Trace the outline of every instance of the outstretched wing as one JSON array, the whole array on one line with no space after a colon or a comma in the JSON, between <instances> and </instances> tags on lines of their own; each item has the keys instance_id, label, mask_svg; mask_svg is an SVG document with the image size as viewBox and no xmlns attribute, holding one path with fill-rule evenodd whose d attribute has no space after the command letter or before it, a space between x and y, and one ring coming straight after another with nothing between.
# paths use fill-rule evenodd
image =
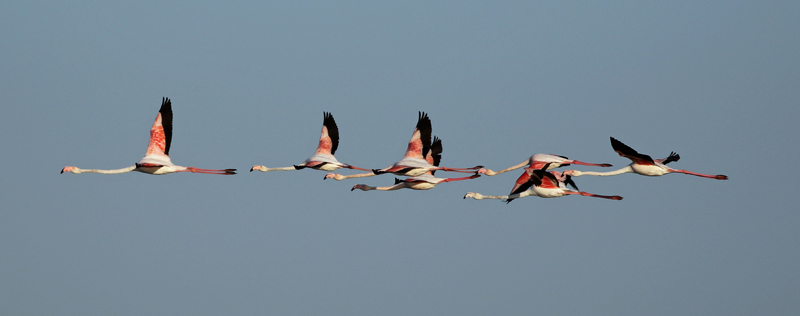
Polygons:
<instances>
[{"instance_id":1,"label":"outstretched wing","mask_svg":"<svg viewBox=\"0 0 800 316\"><path fill-rule=\"evenodd\" d=\"M425 112L419 112L419 119L411 139L409 142L405 157L406 158L414 158L425 159L430 149L432 132L432 125L430 120Z\"/></svg>"},{"instance_id":2,"label":"outstretched wing","mask_svg":"<svg viewBox=\"0 0 800 316\"><path fill-rule=\"evenodd\" d=\"M631 159L635 163L643 165L650 165L655 164L654 160L648 155L641 154L636 151L623 143L612 137L610 137L612 147L619 155Z\"/></svg>"},{"instance_id":3,"label":"outstretched wing","mask_svg":"<svg viewBox=\"0 0 800 316\"><path fill-rule=\"evenodd\" d=\"M172 131L172 124L173 116L170 99L164 97L162 100L162 105L154 123L150 131L150 140L148 146L147 151L145 156L158 155L163 155L168 156L171 143Z\"/></svg>"},{"instance_id":4,"label":"outstretched wing","mask_svg":"<svg viewBox=\"0 0 800 316\"><path fill-rule=\"evenodd\" d=\"M318 147L316 153L321 154L325 154L334 155L338 147L339 137L339 133L338 128L332 114L328 112L324 112L324 120Z\"/></svg>"},{"instance_id":5,"label":"outstretched wing","mask_svg":"<svg viewBox=\"0 0 800 316\"><path fill-rule=\"evenodd\" d=\"M518 194L526 191L533 186L542 186L542 177L541 172L549 167L550 163L546 163L542 170L534 170L530 167L526 168L522 175L516 180L515 185L512 189L510 195ZM508 203L515 199L509 198L504 202Z\"/></svg>"},{"instance_id":6,"label":"outstretched wing","mask_svg":"<svg viewBox=\"0 0 800 316\"><path fill-rule=\"evenodd\" d=\"M441 158L441 154L443 150L442 143L441 139L435 136L434 135L434 139L431 145L431 147L426 157L426 161L430 164L438 167L440 163ZM435 169L432 173L435 173Z\"/></svg>"}]
</instances>

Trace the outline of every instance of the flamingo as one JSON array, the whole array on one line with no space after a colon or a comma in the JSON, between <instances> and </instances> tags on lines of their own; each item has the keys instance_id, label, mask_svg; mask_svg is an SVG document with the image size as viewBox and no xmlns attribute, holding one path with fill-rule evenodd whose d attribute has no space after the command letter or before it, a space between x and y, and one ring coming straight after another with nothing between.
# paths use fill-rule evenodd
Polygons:
<instances>
[{"instance_id":1,"label":"flamingo","mask_svg":"<svg viewBox=\"0 0 800 316\"><path fill-rule=\"evenodd\" d=\"M328 112L324 112L324 120L318 147L314 155L305 160L304 162L290 167L270 168L260 165L253 166L250 171L258 170L263 172L274 171L280 171L299 170L305 168L309 168L326 171L332 171L341 168L353 169L367 171L372 171L369 169L365 169L342 163L337 160L334 156L335 152L338 148L339 136L338 128L332 115Z\"/></svg>"},{"instance_id":2,"label":"flamingo","mask_svg":"<svg viewBox=\"0 0 800 316\"><path fill-rule=\"evenodd\" d=\"M236 169L225 169L221 170L213 169L204 169L174 165L168 156L171 143L173 112L172 114L171 102L169 98L163 97L160 110L150 131L150 141L145 156L134 165L129 167L118 169L109 170L93 169L82 169L72 166L67 166L62 169L60 173L69 172L77 174L84 173L117 174L135 171L151 174L159 175L177 172L186 172L230 175L235 174Z\"/></svg>"},{"instance_id":3,"label":"flamingo","mask_svg":"<svg viewBox=\"0 0 800 316\"><path fill-rule=\"evenodd\" d=\"M451 168L435 166L427 162L425 158L430 149L431 143L432 124L428 116L425 112L419 112L419 118L411 139L408 144L407 150L403 158L390 166L382 169L373 169L371 173L364 173L345 176L334 173L327 174L324 179L332 178L338 180L354 178L368 177L385 173L391 173L402 176L423 176L427 171L441 170L455 172L473 173L475 171L469 171L482 168L482 166L478 166L471 168Z\"/></svg>"},{"instance_id":4,"label":"flamingo","mask_svg":"<svg viewBox=\"0 0 800 316\"><path fill-rule=\"evenodd\" d=\"M712 175L702 174L680 169L674 169L666 166L668 163L679 160L680 156L672 151L667 158L661 159L653 159L649 156L638 152L614 138L610 137L612 147L619 155L630 159L632 163L621 169L608 172L595 172L571 170L564 171L567 174L573 176L591 175L598 176L611 176L626 173L635 173L647 176L661 176L670 173L681 173L720 180L726 180L729 178L725 175Z\"/></svg>"},{"instance_id":5,"label":"flamingo","mask_svg":"<svg viewBox=\"0 0 800 316\"><path fill-rule=\"evenodd\" d=\"M611 167L611 164L600 164L588 163L576 160L572 160L564 156L538 153L533 155L525 161L517 165L496 172L490 169L483 168L477 171L480 174L484 174L488 176L492 176L517 169L527 166L535 169L539 169L547 163L551 163L549 169L554 169L563 166L567 166L571 164L592 166L605 167Z\"/></svg>"},{"instance_id":6,"label":"flamingo","mask_svg":"<svg viewBox=\"0 0 800 316\"><path fill-rule=\"evenodd\" d=\"M526 172L529 176L529 179L520 185L516 186L510 195L483 195L479 193L471 192L466 193L463 199L472 198L477 200L486 199L505 199L506 204L515 199L530 196L538 196L544 198L549 198L560 197L566 195L578 195L609 199L614 200L622 200L622 197L617 195L612 196L600 195L579 191L569 176L557 171L546 171L550 164L546 164L540 169L526 168ZM567 183L575 188L575 190L571 190L566 187Z\"/></svg>"},{"instance_id":7,"label":"flamingo","mask_svg":"<svg viewBox=\"0 0 800 316\"><path fill-rule=\"evenodd\" d=\"M427 190L432 188L441 183L473 179L481 176L477 174L468 177L454 178L438 178L434 176L435 170L428 170L425 174L418 176L410 177L406 179L402 180L395 178L395 183L393 186L383 187L374 187L363 184L356 184L351 190L359 189L363 191L378 190L388 191L406 188L417 190ZM438 166L441 159L442 145L441 141L438 137L434 137L434 140L426 156L426 162L430 163L431 165Z\"/></svg>"}]
</instances>

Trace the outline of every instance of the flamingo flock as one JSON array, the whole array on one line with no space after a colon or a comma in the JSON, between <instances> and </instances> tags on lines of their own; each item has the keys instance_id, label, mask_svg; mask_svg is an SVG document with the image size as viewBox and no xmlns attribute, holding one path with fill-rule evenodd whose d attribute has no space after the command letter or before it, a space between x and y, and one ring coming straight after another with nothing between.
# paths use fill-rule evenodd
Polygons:
<instances>
[{"instance_id":1,"label":"flamingo flock","mask_svg":"<svg viewBox=\"0 0 800 316\"><path fill-rule=\"evenodd\" d=\"M524 168L508 195L485 195L473 192L466 193L463 198L484 199L500 199L508 203L515 199L531 196L550 198L568 195L579 195L621 201L621 195L599 195L578 190L572 178L585 175L610 176L626 173L634 173L647 176L660 176L670 173L680 173L720 180L728 180L726 175L711 175L670 168L667 164L678 161L681 157L673 151L664 159L654 159L631 148L615 138L610 136L612 149L621 156L630 159L631 163L623 168L608 172L581 171L572 169L561 172L552 169L574 165L601 167L612 167L609 163L590 163L550 154L536 154L519 164L496 172L481 166L465 168L440 167L443 148L441 139L432 135L432 123L426 112L419 112L417 123L403 158L387 167L380 169L366 169L339 162L334 155L339 145L339 131L332 113L324 112L322 129L318 147L313 155L301 163L287 167L269 168L262 165L255 165L249 170L265 172L297 170L308 168L330 172L339 169L352 169L366 172L350 175L327 173L323 179L334 179L338 181L353 178L370 177L387 173L406 178L396 178L391 186L377 187L361 184L354 185L351 190L369 191L373 190L388 191L402 189L429 190L441 183L475 179L483 175L493 176L517 169ZM134 171L156 175L185 172L226 175L234 175L237 169L205 169L175 165L171 161L169 156L173 127L173 113L170 99L165 97L150 131L150 140L144 157L133 165L125 168L108 170L94 169L83 169L72 166L65 166L60 172L83 173L116 174ZM469 177L441 178L434 175L437 171L463 173L472 173Z\"/></svg>"}]
</instances>

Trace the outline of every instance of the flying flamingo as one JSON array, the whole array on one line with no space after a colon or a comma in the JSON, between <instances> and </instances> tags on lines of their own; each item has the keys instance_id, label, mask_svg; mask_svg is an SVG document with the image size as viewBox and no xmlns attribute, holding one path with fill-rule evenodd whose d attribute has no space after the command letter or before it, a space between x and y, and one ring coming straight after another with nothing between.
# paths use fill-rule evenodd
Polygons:
<instances>
[{"instance_id":1,"label":"flying flamingo","mask_svg":"<svg viewBox=\"0 0 800 316\"><path fill-rule=\"evenodd\" d=\"M481 176L476 174L468 177L454 178L438 178L434 176L435 170L428 170L425 174L418 176L410 177L404 180L402 180L395 178L395 183L393 186L385 187L373 187L363 184L356 184L351 190L359 189L363 191L378 190L388 191L406 188L417 190L427 190L432 188L441 183L473 179ZM441 159L442 146L441 141L438 137L434 137L434 140L426 156L426 161L434 166L438 166Z\"/></svg>"},{"instance_id":2,"label":"flying flamingo","mask_svg":"<svg viewBox=\"0 0 800 316\"><path fill-rule=\"evenodd\" d=\"M324 112L324 120L318 147L314 155L307 159L302 163L291 167L273 168L268 168L264 166L258 165L253 166L250 171L258 170L263 172L274 171L280 171L299 170L305 168L309 168L326 171L332 171L340 168L357 169L355 170L372 171L369 169L360 168L339 162L334 156L335 152L338 148L339 136L338 128L332 115L328 112Z\"/></svg>"},{"instance_id":3,"label":"flying flamingo","mask_svg":"<svg viewBox=\"0 0 800 316\"><path fill-rule=\"evenodd\" d=\"M366 173L343 176L339 174L331 173L327 174L324 179L332 178L338 180L354 178L368 177L385 173L391 173L402 176L411 176L411 177L424 175L428 171L440 170L456 172L474 173L470 170L476 170L482 168L482 166L478 166L471 168L448 168L435 166L427 162L425 158L430 149L431 143L432 124L429 118L425 112L419 112L419 118L411 139L408 144L407 150L403 158L387 168L379 169L373 169L371 173Z\"/></svg>"},{"instance_id":4,"label":"flying flamingo","mask_svg":"<svg viewBox=\"0 0 800 316\"><path fill-rule=\"evenodd\" d=\"M479 193L469 192L463 198L472 198L477 200L486 199L505 199L507 203L515 199L530 196L538 196L544 198L560 197L566 195L578 195L609 199L614 200L622 200L622 197L617 195L613 196L600 195L579 191L568 175L565 175L560 172L554 171L546 171L549 166L546 164L540 169L526 168L526 172L529 176L529 179L521 185L516 186L511 195L483 195ZM568 183L576 189L572 191L566 187Z\"/></svg>"},{"instance_id":5,"label":"flying flamingo","mask_svg":"<svg viewBox=\"0 0 800 316\"><path fill-rule=\"evenodd\" d=\"M150 174L159 175L177 172L186 172L216 174L225 174L230 175L235 174L236 169L226 169L222 170L212 169L204 169L174 165L168 156L171 143L172 131L172 124L173 116L170 99L163 97L161 107L154 123L150 131L150 140L145 156L134 165L126 168L109 170L91 169L81 169L77 167L71 166L64 167L60 172L84 173L116 174L136 171Z\"/></svg>"},{"instance_id":6,"label":"flying flamingo","mask_svg":"<svg viewBox=\"0 0 800 316\"><path fill-rule=\"evenodd\" d=\"M696 173L685 170L671 168L665 165L671 162L680 160L680 156L672 151L667 158L661 159L653 159L647 155L641 154L611 136L612 148L621 156L625 157L633 161L631 164L619 170L607 172L595 172L571 170L564 171L566 174L574 176L590 175L601 176L611 176L630 172L648 176L661 176L670 173L681 173L720 180L726 180L729 178L725 175L711 175Z\"/></svg>"},{"instance_id":7,"label":"flying flamingo","mask_svg":"<svg viewBox=\"0 0 800 316\"><path fill-rule=\"evenodd\" d=\"M532 156L525 161L517 165L496 172L490 169L483 168L478 170L478 174L484 174L488 176L492 176L517 169L527 166L530 168L539 169L545 164L550 163L549 169L554 169L563 166L567 166L571 164L592 166L605 167L611 167L611 164L600 164L588 163L576 160L572 160L564 156L538 153Z\"/></svg>"}]
</instances>

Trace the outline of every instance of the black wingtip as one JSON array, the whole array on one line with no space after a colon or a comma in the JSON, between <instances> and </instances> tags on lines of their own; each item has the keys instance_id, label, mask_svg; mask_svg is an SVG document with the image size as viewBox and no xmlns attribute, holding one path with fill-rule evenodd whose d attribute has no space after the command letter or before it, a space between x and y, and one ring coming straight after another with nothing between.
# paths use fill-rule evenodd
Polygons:
<instances>
[{"instance_id":1,"label":"black wingtip","mask_svg":"<svg viewBox=\"0 0 800 316\"><path fill-rule=\"evenodd\" d=\"M430 150L432 133L432 123L426 112L419 111L419 116L416 128L420 133L420 139L423 147L421 153L423 158L427 157L428 151Z\"/></svg>"},{"instance_id":2,"label":"black wingtip","mask_svg":"<svg viewBox=\"0 0 800 316\"><path fill-rule=\"evenodd\" d=\"M667 164L671 162L677 161L680 159L680 155L674 152L671 152L670 154L662 163L666 165Z\"/></svg>"},{"instance_id":3,"label":"black wingtip","mask_svg":"<svg viewBox=\"0 0 800 316\"><path fill-rule=\"evenodd\" d=\"M570 185L577 191L580 191L578 187L576 185L572 179L572 176L568 175L565 178L565 184Z\"/></svg>"},{"instance_id":4,"label":"black wingtip","mask_svg":"<svg viewBox=\"0 0 800 316\"><path fill-rule=\"evenodd\" d=\"M166 97L162 97L162 104L159 112L161 115L162 123L162 127L164 131L165 137L165 145L164 154L169 155L171 145L171 141L173 128L173 114L171 106L171 100Z\"/></svg>"},{"instance_id":5,"label":"black wingtip","mask_svg":"<svg viewBox=\"0 0 800 316\"><path fill-rule=\"evenodd\" d=\"M324 112L324 117L323 126L327 127L328 135L332 142L331 150L331 154L335 156L335 153L338 148L339 138L339 134L338 127L335 120L330 112Z\"/></svg>"}]
</instances>

